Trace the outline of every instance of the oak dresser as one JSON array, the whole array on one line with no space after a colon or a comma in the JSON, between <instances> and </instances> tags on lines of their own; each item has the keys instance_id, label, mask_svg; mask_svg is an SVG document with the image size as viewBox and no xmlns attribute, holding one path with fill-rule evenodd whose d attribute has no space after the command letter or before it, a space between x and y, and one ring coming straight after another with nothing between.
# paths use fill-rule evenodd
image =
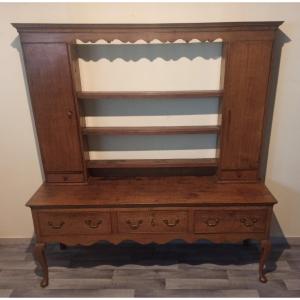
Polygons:
<instances>
[{"instance_id":1,"label":"oak dresser","mask_svg":"<svg viewBox=\"0 0 300 300\"><path fill-rule=\"evenodd\" d=\"M48 243L60 243L67 246L78 245L88 245L104 240L117 244L125 240L131 240L141 243L165 243L179 238L190 243L203 239L215 242L239 242L253 239L261 242L261 255L259 267L259 281L268 282L263 269L271 248L270 239L270 228L273 206L277 202L266 187L260 175L262 145L268 94L268 87L272 58L272 49L278 26L283 22L233 22L229 23L164 24L12 24L19 32L44 172L45 181L27 204L31 208L36 238L34 254L43 271L42 287L48 286L48 270L45 248ZM192 41L211 42L222 39L222 49L220 89L210 90L174 91L90 91L82 89L76 47L78 39L84 43L94 43L101 39L111 44L115 39L125 43L134 43L140 39L148 43L156 39L164 44L182 40L186 43ZM84 101L101 101L106 98L112 101L117 98L155 101L161 99L181 99L219 99L218 123L214 125L188 126L106 126L91 127L86 125ZM160 135L178 135L213 134L217 136L216 157L165 159L92 159L89 154L89 136Z\"/></svg>"}]
</instances>

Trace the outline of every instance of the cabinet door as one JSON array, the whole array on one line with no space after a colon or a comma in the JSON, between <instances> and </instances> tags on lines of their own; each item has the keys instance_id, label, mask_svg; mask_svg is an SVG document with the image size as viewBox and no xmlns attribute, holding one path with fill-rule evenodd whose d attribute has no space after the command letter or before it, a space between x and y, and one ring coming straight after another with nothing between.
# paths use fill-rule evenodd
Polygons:
<instances>
[{"instance_id":1,"label":"cabinet door","mask_svg":"<svg viewBox=\"0 0 300 300\"><path fill-rule=\"evenodd\" d=\"M262 141L264 116L265 110L271 57L272 47L272 41L242 41L231 43L227 45L227 55L226 60L223 104L222 119L222 134L220 160L219 178L225 180L256 180L258 177L258 173L261 145Z\"/></svg>"},{"instance_id":2,"label":"cabinet door","mask_svg":"<svg viewBox=\"0 0 300 300\"><path fill-rule=\"evenodd\" d=\"M71 74L68 56L68 50L66 44L23 44L23 49L32 104L40 147L46 178L51 181L54 177L58 181L73 181L74 176L62 176L62 180L57 176L53 176L53 173L63 173L70 174L83 172L83 166L79 135L73 91ZM80 181L76 175L76 182Z\"/></svg>"}]
</instances>

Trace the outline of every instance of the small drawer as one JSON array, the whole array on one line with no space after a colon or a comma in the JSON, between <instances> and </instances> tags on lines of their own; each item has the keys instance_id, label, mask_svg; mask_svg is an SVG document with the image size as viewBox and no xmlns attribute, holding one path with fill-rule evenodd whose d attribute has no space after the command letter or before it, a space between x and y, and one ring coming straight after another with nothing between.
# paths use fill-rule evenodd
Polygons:
<instances>
[{"instance_id":1,"label":"small drawer","mask_svg":"<svg viewBox=\"0 0 300 300\"><path fill-rule=\"evenodd\" d=\"M150 218L149 211L121 211L123 212L118 212L118 231L121 233L147 233L152 232L150 221Z\"/></svg>"},{"instance_id":2,"label":"small drawer","mask_svg":"<svg viewBox=\"0 0 300 300\"><path fill-rule=\"evenodd\" d=\"M51 212L38 212L38 222L41 235L64 235L71 234L84 235L103 234L107 234L111 232L111 218L109 212L68 212L55 211Z\"/></svg>"},{"instance_id":3,"label":"small drawer","mask_svg":"<svg viewBox=\"0 0 300 300\"><path fill-rule=\"evenodd\" d=\"M128 211L118 212L118 229L120 233L159 233L182 232L187 232L187 211L159 210L149 210L147 211Z\"/></svg>"},{"instance_id":4,"label":"small drawer","mask_svg":"<svg viewBox=\"0 0 300 300\"><path fill-rule=\"evenodd\" d=\"M164 233L165 232L187 232L188 230L187 213L186 211L154 211L152 216L153 220L152 222L154 222L153 231L158 232Z\"/></svg>"},{"instance_id":5,"label":"small drawer","mask_svg":"<svg viewBox=\"0 0 300 300\"><path fill-rule=\"evenodd\" d=\"M236 216L233 228L233 232L264 232L266 228L267 218L267 210L246 210L244 211L240 210L242 211L237 211L235 216Z\"/></svg>"},{"instance_id":6,"label":"small drawer","mask_svg":"<svg viewBox=\"0 0 300 300\"><path fill-rule=\"evenodd\" d=\"M220 178L218 178L222 181L257 181L258 175L258 174L257 170L222 170L220 173Z\"/></svg>"},{"instance_id":7,"label":"small drawer","mask_svg":"<svg viewBox=\"0 0 300 300\"><path fill-rule=\"evenodd\" d=\"M84 182L84 177L82 173L47 173L46 176L47 182L52 183L77 183Z\"/></svg>"},{"instance_id":8,"label":"small drawer","mask_svg":"<svg viewBox=\"0 0 300 300\"><path fill-rule=\"evenodd\" d=\"M260 232L264 232L266 227L267 210L262 209L236 210L222 210L221 208L217 210L212 209L210 210L199 210L195 211L194 218L194 233L225 233Z\"/></svg>"}]
</instances>

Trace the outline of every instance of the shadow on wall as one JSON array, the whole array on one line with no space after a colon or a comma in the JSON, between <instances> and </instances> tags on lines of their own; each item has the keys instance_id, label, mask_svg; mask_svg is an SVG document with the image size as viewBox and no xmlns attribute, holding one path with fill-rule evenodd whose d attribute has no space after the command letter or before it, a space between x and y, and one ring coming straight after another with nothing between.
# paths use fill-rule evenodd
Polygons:
<instances>
[{"instance_id":1,"label":"shadow on wall","mask_svg":"<svg viewBox=\"0 0 300 300\"><path fill-rule=\"evenodd\" d=\"M173 99L164 99L164 98L152 100L139 98L141 99L114 99L113 101L106 99L102 99L101 101L85 100L83 107L86 116L147 116L190 115L195 115L202 114L200 115L218 114L219 104L218 98L214 98L190 99L179 98Z\"/></svg>"},{"instance_id":2,"label":"shadow on wall","mask_svg":"<svg viewBox=\"0 0 300 300\"><path fill-rule=\"evenodd\" d=\"M166 61L173 60L177 60L183 57L185 57L191 60L197 57L201 57L205 59L218 59L221 55L222 43L215 42L211 43L201 42L203 43L163 44L125 44L95 45L91 44L85 45L76 45L79 57L86 61L97 61L101 59L108 59L109 61L113 61L118 58L120 58L126 61L136 61L140 59L145 58L151 61L159 57Z\"/></svg>"},{"instance_id":3,"label":"shadow on wall","mask_svg":"<svg viewBox=\"0 0 300 300\"><path fill-rule=\"evenodd\" d=\"M275 181L269 180L268 179L267 184L268 188L269 187L273 194L277 199L282 199L278 206L280 205L280 210L283 214L287 216L286 224L295 224L295 219L299 218L299 212L297 208L298 203L300 198L300 192L293 189L289 187ZM271 230L272 235L279 239L283 238L284 236L283 232L277 219L274 215ZM284 199L288 199L289 202L289 206L285 205Z\"/></svg>"},{"instance_id":4,"label":"shadow on wall","mask_svg":"<svg viewBox=\"0 0 300 300\"><path fill-rule=\"evenodd\" d=\"M92 135L88 137L89 150L93 151L133 151L156 150L167 150L208 149L212 149L216 148L217 138L216 134L206 134L202 135L196 134L185 134L183 135L152 135L142 136L138 135L134 136L102 136L100 139L96 136Z\"/></svg>"},{"instance_id":5,"label":"shadow on wall","mask_svg":"<svg viewBox=\"0 0 300 300\"><path fill-rule=\"evenodd\" d=\"M261 175L262 180L265 181L266 171L267 165L270 140L275 102L277 85L280 67L281 55L282 49L285 43L292 41L286 34L279 29L274 43L273 48L272 67L269 80L269 86L267 104L267 108L265 114L265 124L264 137L262 146L261 159L261 163L260 167ZM282 252L285 248L289 248L289 244L285 237L285 236L278 220L274 213L271 226L271 234L274 238L273 237L274 242L279 242L282 246ZM276 195L277 184L273 183L267 186L273 191L274 195L277 199L284 199L277 194ZM288 195L291 193L288 191L286 189L284 195ZM280 257L280 253L278 253L278 258ZM274 269L274 265L272 268Z\"/></svg>"},{"instance_id":6,"label":"shadow on wall","mask_svg":"<svg viewBox=\"0 0 300 300\"><path fill-rule=\"evenodd\" d=\"M291 40L286 34L279 29L277 33L275 41L273 45L272 67L269 80L269 86L267 104L267 108L265 114L265 124L264 137L262 146L261 159L261 176L264 181L266 174L267 163L269 148L271 131L272 127L273 115L275 102L277 85L280 66L281 54L284 44L290 42Z\"/></svg>"},{"instance_id":7,"label":"shadow on wall","mask_svg":"<svg viewBox=\"0 0 300 300\"><path fill-rule=\"evenodd\" d=\"M267 103L265 115L265 128L263 138L261 157L261 162L260 169L261 177L263 181L265 180L267 164L269 148L271 131L272 127L273 116L276 94L277 85L280 67L281 54L284 44L290 42L291 40L286 34L279 29L277 33L275 41L273 45L273 49L272 66L269 81L269 85ZM272 222L271 227L271 236L273 236L273 243L280 243L280 250L274 254L274 259L269 263L268 267L269 271L276 270L276 262L280 257L284 249L290 248L289 244L284 235L283 231L277 218L275 214L273 214ZM271 191L273 190L270 185ZM277 197L279 199L281 198Z\"/></svg>"}]
</instances>

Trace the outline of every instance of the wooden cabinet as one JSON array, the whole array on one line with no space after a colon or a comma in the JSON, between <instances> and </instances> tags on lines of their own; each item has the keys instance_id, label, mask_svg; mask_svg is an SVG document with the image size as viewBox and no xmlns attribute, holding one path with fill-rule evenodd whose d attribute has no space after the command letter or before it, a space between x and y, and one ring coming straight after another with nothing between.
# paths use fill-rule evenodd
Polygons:
<instances>
[{"instance_id":1,"label":"wooden cabinet","mask_svg":"<svg viewBox=\"0 0 300 300\"><path fill-rule=\"evenodd\" d=\"M226 66L225 75L222 118L223 130L221 145L219 179L226 180L253 181L259 179L259 170L260 156L263 133L264 118L268 87L272 49L272 41L238 41L226 44Z\"/></svg>"},{"instance_id":2,"label":"wooden cabinet","mask_svg":"<svg viewBox=\"0 0 300 300\"><path fill-rule=\"evenodd\" d=\"M67 47L65 44L38 44L40 43L29 44L25 43L23 46L24 57L28 76L28 80L36 124L37 131L46 179L49 182L81 182L84 180L83 175L83 157L81 152L76 113L75 100L73 92Z\"/></svg>"},{"instance_id":3,"label":"wooden cabinet","mask_svg":"<svg viewBox=\"0 0 300 300\"><path fill-rule=\"evenodd\" d=\"M89 245L100 240L106 240L116 244L128 239L143 243L163 243L177 239L193 242L202 239L218 242L239 242L249 239L255 239L261 242L261 255L259 269L259 280L265 282L264 266L270 250L270 228L273 205L277 202L260 179L259 172L268 90L268 83L271 66L272 50L277 28L283 22L235 22L229 23L175 24L13 24L20 36L45 176L45 182L27 204L31 208L36 236L35 255L43 270L42 288L48 285L48 270L45 252L46 244L55 242L70 245ZM94 42L101 39L110 42L117 39L125 43L133 43L139 40L149 43L154 40L173 43L179 39L188 42L197 40L203 42L221 39L223 44L220 88L215 90L198 90L170 91L82 91L75 41ZM219 99L219 124L195 126L128 126L92 127L86 126L85 118L84 101L114 100L119 98L126 99L176 99ZM216 157L165 159L93 159L89 154L88 136L119 135L173 135L216 134L218 145Z\"/></svg>"}]
</instances>

